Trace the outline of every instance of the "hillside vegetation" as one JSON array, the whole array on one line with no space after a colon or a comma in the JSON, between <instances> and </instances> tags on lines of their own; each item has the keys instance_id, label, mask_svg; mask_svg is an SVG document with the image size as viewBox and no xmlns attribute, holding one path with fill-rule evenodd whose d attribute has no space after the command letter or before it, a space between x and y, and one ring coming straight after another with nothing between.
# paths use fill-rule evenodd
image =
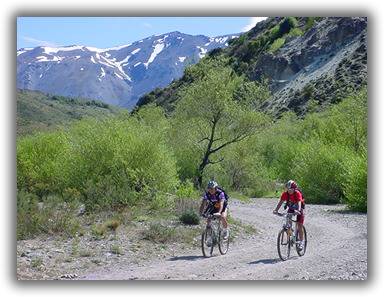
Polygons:
<instances>
[{"instance_id":1,"label":"hillside vegetation","mask_svg":"<svg viewBox=\"0 0 384 297\"><path fill-rule=\"evenodd\" d=\"M55 95L48 95L37 91L21 90L17 90L16 94L17 102L17 113L16 117L17 121L17 135L24 135L39 131L43 131L55 129L59 126L65 126L74 121L79 120L85 117L101 117L113 115L119 112L119 109L99 101L82 100L81 98L72 98Z\"/></svg>"},{"instance_id":2,"label":"hillside vegetation","mask_svg":"<svg viewBox=\"0 0 384 297\"><path fill-rule=\"evenodd\" d=\"M216 49L212 51L196 65L187 68L182 78L171 83L167 88L157 89L139 99L137 104L139 107L149 103L155 103L163 107L169 112L173 110L177 101L181 98L180 93L184 88L188 88L190 83L199 79L201 73L210 67L212 58L226 59L226 66L231 67L239 76L245 76L248 81L266 82L271 93L262 106L263 111L271 113L275 116L279 116L286 111L292 111L302 116L310 110L315 102L318 111L325 109L328 105L340 102L349 90L358 90L367 83L367 19L362 17L277 17L268 19L257 24L254 28L229 42L229 46L224 49Z\"/></svg>"}]
</instances>

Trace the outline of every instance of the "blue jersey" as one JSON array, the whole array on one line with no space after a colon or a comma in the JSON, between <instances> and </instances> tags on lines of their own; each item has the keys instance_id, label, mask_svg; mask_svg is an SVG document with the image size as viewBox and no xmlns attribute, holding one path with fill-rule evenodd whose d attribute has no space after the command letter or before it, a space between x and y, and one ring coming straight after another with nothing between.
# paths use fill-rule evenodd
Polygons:
<instances>
[{"instance_id":1,"label":"blue jersey","mask_svg":"<svg viewBox=\"0 0 384 297\"><path fill-rule=\"evenodd\" d=\"M208 192L205 193L203 197L203 200L207 200L214 203L214 202L218 202L224 200L225 202L225 195L223 191L217 190L216 191L214 195L213 193L213 195Z\"/></svg>"}]
</instances>

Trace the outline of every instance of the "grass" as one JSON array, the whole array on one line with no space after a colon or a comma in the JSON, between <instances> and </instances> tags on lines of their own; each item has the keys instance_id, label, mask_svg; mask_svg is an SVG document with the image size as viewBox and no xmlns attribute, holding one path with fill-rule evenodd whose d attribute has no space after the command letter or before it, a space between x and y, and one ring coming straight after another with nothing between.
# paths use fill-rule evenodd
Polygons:
<instances>
[{"instance_id":1,"label":"grass","mask_svg":"<svg viewBox=\"0 0 384 297\"><path fill-rule=\"evenodd\" d=\"M113 115L118 113L120 109L113 107L101 102L70 98L62 96L52 96L37 91L21 90L17 90L16 97L17 95L17 136L19 136L33 133L37 131L49 131L61 126L66 126L73 122L85 117L94 117L98 118Z\"/></svg>"},{"instance_id":2,"label":"grass","mask_svg":"<svg viewBox=\"0 0 384 297\"><path fill-rule=\"evenodd\" d=\"M35 269L39 269L43 264L43 260L41 258L37 257L38 258L33 258L31 261L31 267Z\"/></svg>"},{"instance_id":3,"label":"grass","mask_svg":"<svg viewBox=\"0 0 384 297\"><path fill-rule=\"evenodd\" d=\"M108 220L108 221L104 223L106 229L113 230L111 231L116 231L116 229L120 226L120 222L118 220L112 219L113 220Z\"/></svg>"},{"instance_id":4,"label":"grass","mask_svg":"<svg viewBox=\"0 0 384 297\"><path fill-rule=\"evenodd\" d=\"M123 255L123 252L120 246L116 244L112 244L114 245L111 245L110 250L111 253L118 255Z\"/></svg>"},{"instance_id":5,"label":"grass","mask_svg":"<svg viewBox=\"0 0 384 297\"><path fill-rule=\"evenodd\" d=\"M165 225L158 223L151 223L148 228L142 232L142 239L144 239L155 243L162 244L177 242L189 244L193 244L195 242L195 238L200 234L201 228L199 227L188 227L181 225L177 226L173 225Z\"/></svg>"},{"instance_id":6,"label":"grass","mask_svg":"<svg viewBox=\"0 0 384 297\"><path fill-rule=\"evenodd\" d=\"M274 53L275 52L284 45L285 41L285 38L281 37L282 38L277 38L271 45L269 49L269 53L270 52Z\"/></svg>"},{"instance_id":7,"label":"grass","mask_svg":"<svg viewBox=\"0 0 384 297\"><path fill-rule=\"evenodd\" d=\"M239 192L233 191L229 192L228 193L229 197L230 195L230 199L233 198L239 200L243 202L249 202L251 201L249 196L243 194ZM231 202L229 199L229 203Z\"/></svg>"}]
</instances>

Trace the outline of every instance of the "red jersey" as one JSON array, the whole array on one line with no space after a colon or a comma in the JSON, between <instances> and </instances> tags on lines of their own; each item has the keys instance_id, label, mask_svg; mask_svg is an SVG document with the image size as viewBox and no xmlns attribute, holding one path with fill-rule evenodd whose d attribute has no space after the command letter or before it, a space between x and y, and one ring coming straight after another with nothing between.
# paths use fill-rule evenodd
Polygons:
<instances>
[{"instance_id":1,"label":"red jersey","mask_svg":"<svg viewBox=\"0 0 384 297\"><path fill-rule=\"evenodd\" d=\"M296 191L291 195L289 195L288 192L283 192L280 199L284 201L288 201L288 195L289 197L289 201L294 204L298 203L299 201L303 202L302 193L301 195L300 191Z\"/></svg>"}]
</instances>

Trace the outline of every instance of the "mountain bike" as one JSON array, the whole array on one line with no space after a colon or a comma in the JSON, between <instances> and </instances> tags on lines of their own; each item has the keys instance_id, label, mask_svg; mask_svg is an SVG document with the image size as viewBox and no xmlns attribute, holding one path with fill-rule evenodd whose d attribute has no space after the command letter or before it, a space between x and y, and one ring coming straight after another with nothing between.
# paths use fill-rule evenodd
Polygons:
<instances>
[{"instance_id":1,"label":"mountain bike","mask_svg":"<svg viewBox=\"0 0 384 297\"><path fill-rule=\"evenodd\" d=\"M223 229L221 225L221 216L219 215L203 214L202 216L207 219L207 223L205 228L202 233L201 242L202 252L205 257L211 257L213 253L214 245L218 245L219 252L223 255L226 254L229 248L229 235L225 240L224 238Z\"/></svg>"},{"instance_id":2,"label":"mountain bike","mask_svg":"<svg viewBox=\"0 0 384 297\"><path fill-rule=\"evenodd\" d=\"M303 256L305 254L307 246L307 233L304 225L303 228L303 243L301 247L298 238L298 231L295 226L294 228L292 222L298 222L291 218L297 214L293 213L277 213L276 215L284 217L284 220L282 230L278 233L277 242L277 248L280 259L284 261L288 259L290 256L291 247L296 246L296 251L299 256Z\"/></svg>"}]
</instances>

